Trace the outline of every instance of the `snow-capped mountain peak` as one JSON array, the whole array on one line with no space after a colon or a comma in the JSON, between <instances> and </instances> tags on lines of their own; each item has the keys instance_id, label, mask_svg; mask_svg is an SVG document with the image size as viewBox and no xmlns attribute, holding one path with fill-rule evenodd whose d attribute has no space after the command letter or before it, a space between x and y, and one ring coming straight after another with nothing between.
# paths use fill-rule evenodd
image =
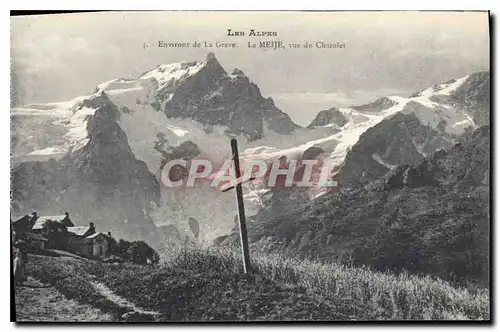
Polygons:
<instances>
[{"instance_id":1,"label":"snow-capped mountain peak","mask_svg":"<svg viewBox=\"0 0 500 332\"><path fill-rule=\"evenodd\" d=\"M469 75L460 78L454 79L444 83L438 84L423 90L412 96L413 97L423 97L429 99L435 96L444 95L448 96L458 89L469 77Z\"/></svg>"},{"instance_id":2,"label":"snow-capped mountain peak","mask_svg":"<svg viewBox=\"0 0 500 332\"><path fill-rule=\"evenodd\" d=\"M376 114L390 109L399 111L408 114L412 113L419 119L421 123L436 130L441 130L452 135L462 135L468 128L473 129L486 123L483 115L485 100L489 87L489 73L480 72L465 76L432 86L408 97L392 96L381 98L371 103L359 106L352 106L348 108L362 114ZM326 121L324 111L319 113L310 126L314 126L319 122L323 126L330 124L335 124L331 115ZM466 104L469 100L474 101L479 99L480 106ZM481 117L479 123L477 117Z\"/></svg>"},{"instance_id":3,"label":"snow-capped mountain peak","mask_svg":"<svg viewBox=\"0 0 500 332\"><path fill-rule=\"evenodd\" d=\"M167 86L176 86L176 83L188 76L193 75L200 71L206 64L205 62L194 61L192 62L188 62L174 63L165 65L161 65L155 69L144 74L139 79L147 79L154 78L158 83L158 87L160 90Z\"/></svg>"}]
</instances>

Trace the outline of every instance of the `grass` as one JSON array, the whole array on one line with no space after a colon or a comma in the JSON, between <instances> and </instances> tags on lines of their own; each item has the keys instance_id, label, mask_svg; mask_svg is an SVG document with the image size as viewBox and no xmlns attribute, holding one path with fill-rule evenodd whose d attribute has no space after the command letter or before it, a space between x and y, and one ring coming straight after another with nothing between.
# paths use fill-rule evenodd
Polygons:
<instances>
[{"instance_id":1,"label":"grass","mask_svg":"<svg viewBox=\"0 0 500 332\"><path fill-rule=\"evenodd\" d=\"M90 282L86 268L90 265L100 264L96 262L86 262L67 257L55 257L31 255L27 265L27 274L39 280L43 283L53 286L68 299L76 301L83 304L87 304L93 307L111 315L114 319L118 319L126 311L104 297L94 290Z\"/></svg>"},{"instance_id":2,"label":"grass","mask_svg":"<svg viewBox=\"0 0 500 332\"><path fill-rule=\"evenodd\" d=\"M46 282L52 282L64 294L84 303L96 306L120 319L123 309L101 297L88 285L87 278L91 275L118 295L147 310L160 311L160 321L196 321L219 320L231 321L250 320L468 320L489 320L489 293L487 289L471 291L464 288L457 288L442 280L409 275L404 273L398 275L373 271L364 267L360 268L293 259L278 255L252 253L252 273L248 276L243 274L239 251L230 248L218 249L183 248L171 253L159 266L143 266L131 264L107 264L66 259L63 264L53 264L58 258L41 257L30 261L29 272Z\"/></svg>"}]
</instances>

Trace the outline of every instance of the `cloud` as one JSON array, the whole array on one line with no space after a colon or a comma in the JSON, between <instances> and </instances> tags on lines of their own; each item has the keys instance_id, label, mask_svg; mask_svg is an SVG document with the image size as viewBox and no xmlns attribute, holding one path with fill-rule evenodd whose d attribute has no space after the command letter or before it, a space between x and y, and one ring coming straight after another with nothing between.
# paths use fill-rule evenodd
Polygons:
<instances>
[{"instance_id":1,"label":"cloud","mask_svg":"<svg viewBox=\"0 0 500 332\"><path fill-rule=\"evenodd\" d=\"M293 102L313 104L334 106L339 107L346 107L352 105L358 105L370 102L378 98L390 95L407 95L408 91L386 88L372 91L364 90L355 90L348 92L318 93L313 92L293 93L280 93L271 95L276 103L287 102Z\"/></svg>"},{"instance_id":2,"label":"cloud","mask_svg":"<svg viewBox=\"0 0 500 332\"><path fill-rule=\"evenodd\" d=\"M350 104L355 100L346 94L341 92L337 93L321 93L307 92L305 93L281 93L272 95L273 99L277 102L295 102L315 104L329 104L333 105L346 106Z\"/></svg>"},{"instance_id":3,"label":"cloud","mask_svg":"<svg viewBox=\"0 0 500 332\"><path fill-rule=\"evenodd\" d=\"M389 94L401 94L395 91L381 91L380 87L403 88L402 95L408 95L431 85L481 69L488 68L489 60L487 13L348 13L278 13L140 12L134 13L114 12L16 17L11 19L11 51L12 67L25 103L65 100L91 92L98 83L118 77L134 77L163 63L203 59L208 50L194 48L170 50L154 48L143 49L143 42L153 43L159 40L234 40L241 43L241 47L233 50L214 49L221 64L229 71L236 67L242 69L260 88L263 94L272 96L280 108L308 114L330 107L365 103ZM341 39L347 41L348 47L341 52L329 50L291 50L270 52L259 50L248 50L240 37L229 38L225 35L226 27L244 29L257 27L262 30L278 31L280 39L286 42Z\"/></svg>"}]
</instances>

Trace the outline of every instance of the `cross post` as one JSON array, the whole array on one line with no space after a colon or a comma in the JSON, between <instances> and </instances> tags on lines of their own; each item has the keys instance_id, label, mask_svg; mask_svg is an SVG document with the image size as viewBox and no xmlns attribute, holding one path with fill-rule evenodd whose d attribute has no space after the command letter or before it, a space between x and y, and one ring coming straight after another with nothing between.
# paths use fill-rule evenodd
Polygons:
<instances>
[{"instance_id":1,"label":"cross post","mask_svg":"<svg viewBox=\"0 0 500 332\"><path fill-rule=\"evenodd\" d=\"M238 148L236 139L232 139L231 144L233 159L235 175L237 182L235 186L236 190L236 195L239 217L239 226L240 234L241 246L243 257L243 261L244 273L248 274L251 268L250 264L250 260L246 222L244 205L242 187L242 181L238 181L241 177L241 173L240 169L239 160Z\"/></svg>"}]
</instances>

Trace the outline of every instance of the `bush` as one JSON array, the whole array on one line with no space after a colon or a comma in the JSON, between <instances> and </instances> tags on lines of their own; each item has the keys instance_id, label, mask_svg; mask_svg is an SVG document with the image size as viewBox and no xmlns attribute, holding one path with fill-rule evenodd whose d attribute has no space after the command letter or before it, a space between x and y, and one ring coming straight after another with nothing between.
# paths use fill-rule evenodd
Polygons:
<instances>
[{"instance_id":1,"label":"bush","mask_svg":"<svg viewBox=\"0 0 500 332\"><path fill-rule=\"evenodd\" d=\"M127 256L130 261L136 264L145 264L149 263L154 264L158 264L159 260L159 256L157 252L146 243L143 241L134 241L127 250Z\"/></svg>"},{"instance_id":2,"label":"bush","mask_svg":"<svg viewBox=\"0 0 500 332\"><path fill-rule=\"evenodd\" d=\"M148 244L143 241L136 241L132 242L121 239L116 243L112 244L109 252L110 256L115 256L120 258L125 261L132 262L136 264L157 264L159 261L159 254L152 248Z\"/></svg>"},{"instance_id":3,"label":"bush","mask_svg":"<svg viewBox=\"0 0 500 332\"><path fill-rule=\"evenodd\" d=\"M62 224L56 221L48 220L43 224L42 233L48 240L47 244L47 248L67 250L68 244L67 240L68 236L67 228Z\"/></svg>"}]
</instances>

